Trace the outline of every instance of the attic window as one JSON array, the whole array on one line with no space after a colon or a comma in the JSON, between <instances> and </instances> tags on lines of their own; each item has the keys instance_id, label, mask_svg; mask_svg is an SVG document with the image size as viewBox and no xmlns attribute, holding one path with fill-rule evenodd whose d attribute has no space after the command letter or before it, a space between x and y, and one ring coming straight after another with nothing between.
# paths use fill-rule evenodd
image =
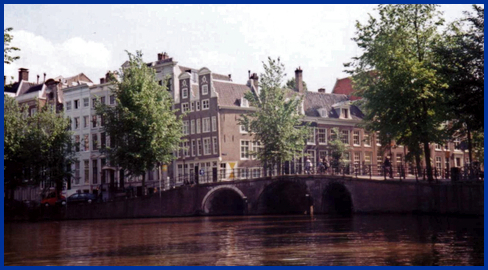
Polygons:
<instances>
[{"instance_id":1,"label":"attic window","mask_svg":"<svg viewBox=\"0 0 488 270\"><path fill-rule=\"evenodd\" d=\"M243 97L241 100L241 107L249 107L249 103L247 99Z\"/></svg>"},{"instance_id":2,"label":"attic window","mask_svg":"<svg viewBox=\"0 0 488 270\"><path fill-rule=\"evenodd\" d=\"M341 110L341 118L349 119L350 118L349 109L343 108Z\"/></svg>"}]
</instances>

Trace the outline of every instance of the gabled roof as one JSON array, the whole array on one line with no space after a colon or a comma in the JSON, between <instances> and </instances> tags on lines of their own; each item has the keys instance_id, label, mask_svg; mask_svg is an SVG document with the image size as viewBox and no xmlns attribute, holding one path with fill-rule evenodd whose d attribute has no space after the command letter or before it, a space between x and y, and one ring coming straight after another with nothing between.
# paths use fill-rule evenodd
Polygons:
<instances>
[{"instance_id":1,"label":"gabled roof","mask_svg":"<svg viewBox=\"0 0 488 270\"><path fill-rule=\"evenodd\" d=\"M250 87L246 85L228 82L213 81L213 85L219 97L218 99L219 105L240 107L240 102L246 92L252 91Z\"/></svg>"},{"instance_id":2,"label":"gabled roof","mask_svg":"<svg viewBox=\"0 0 488 270\"><path fill-rule=\"evenodd\" d=\"M229 76L224 75L215 73L212 73L212 79L217 80L228 81L232 81L230 77L229 79Z\"/></svg>"},{"instance_id":3,"label":"gabled roof","mask_svg":"<svg viewBox=\"0 0 488 270\"><path fill-rule=\"evenodd\" d=\"M343 94L349 96L350 100L357 100L362 98L355 96L351 95L354 91L354 90L352 86L352 82L351 77L345 77L347 78L337 79L332 91L333 94Z\"/></svg>"}]
</instances>

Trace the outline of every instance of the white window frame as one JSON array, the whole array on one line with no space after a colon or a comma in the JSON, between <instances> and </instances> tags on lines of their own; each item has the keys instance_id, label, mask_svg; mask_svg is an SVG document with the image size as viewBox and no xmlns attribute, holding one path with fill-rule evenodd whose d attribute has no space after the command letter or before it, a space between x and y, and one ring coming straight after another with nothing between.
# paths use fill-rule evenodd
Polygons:
<instances>
[{"instance_id":1,"label":"white window frame","mask_svg":"<svg viewBox=\"0 0 488 270\"><path fill-rule=\"evenodd\" d=\"M442 146L441 145L436 143L434 147L435 147L435 151L442 151Z\"/></svg>"},{"instance_id":2,"label":"white window frame","mask_svg":"<svg viewBox=\"0 0 488 270\"><path fill-rule=\"evenodd\" d=\"M72 108L72 101L67 101L65 107L66 107L66 111L70 111Z\"/></svg>"},{"instance_id":3,"label":"white window frame","mask_svg":"<svg viewBox=\"0 0 488 270\"><path fill-rule=\"evenodd\" d=\"M208 95L209 91L208 90L208 85L206 84L202 86L202 95Z\"/></svg>"},{"instance_id":4,"label":"white window frame","mask_svg":"<svg viewBox=\"0 0 488 270\"><path fill-rule=\"evenodd\" d=\"M319 145L327 145L327 128L317 128L317 138L318 136L317 140ZM323 131L324 138L324 142L321 142L320 139L320 135L322 135L321 130Z\"/></svg>"},{"instance_id":5,"label":"white window frame","mask_svg":"<svg viewBox=\"0 0 488 270\"><path fill-rule=\"evenodd\" d=\"M115 100L115 95L110 95L109 98L109 103L110 105L114 105L116 103Z\"/></svg>"},{"instance_id":6,"label":"white window frame","mask_svg":"<svg viewBox=\"0 0 488 270\"><path fill-rule=\"evenodd\" d=\"M182 88L182 99L188 98L188 88L186 87L184 88Z\"/></svg>"},{"instance_id":7,"label":"white window frame","mask_svg":"<svg viewBox=\"0 0 488 270\"><path fill-rule=\"evenodd\" d=\"M251 144L250 140L240 140L240 160L249 160L250 158L250 150ZM245 153L243 152L243 148L245 148L247 147L247 153ZM245 145L242 144L245 142L247 142L247 146ZM247 155L247 157L243 156L243 154Z\"/></svg>"},{"instance_id":8,"label":"white window frame","mask_svg":"<svg viewBox=\"0 0 488 270\"><path fill-rule=\"evenodd\" d=\"M75 130L79 129L81 125L79 124L81 124L80 117L74 117L74 123L75 127L74 128Z\"/></svg>"},{"instance_id":9,"label":"white window frame","mask_svg":"<svg viewBox=\"0 0 488 270\"><path fill-rule=\"evenodd\" d=\"M197 156L201 156L202 152L202 143L201 139L197 139Z\"/></svg>"},{"instance_id":10,"label":"white window frame","mask_svg":"<svg viewBox=\"0 0 488 270\"><path fill-rule=\"evenodd\" d=\"M189 135L189 122L188 120L184 120L183 123L183 131L182 131L184 135Z\"/></svg>"},{"instance_id":11,"label":"white window frame","mask_svg":"<svg viewBox=\"0 0 488 270\"><path fill-rule=\"evenodd\" d=\"M196 111L200 111L200 101L197 101L195 102L196 106Z\"/></svg>"},{"instance_id":12,"label":"white window frame","mask_svg":"<svg viewBox=\"0 0 488 270\"><path fill-rule=\"evenodd\" d=\"M193 118L190 122L190 134L195 134L195 121Z\"/></svg>"},{"instance_id":13,"label":"white window frame","mask_svg":"<svg viewBox=\"0 0 488 270\"><path fill-rule=\"evenodd\" d=\"M89 107L90 105L90 100L87 96L87 98L83 98L83 107Z\"/></svg>"},{"instance_id":14,"label":"white window frame","mask_svg":"<svg viewBox=\"0 0 488 270\"><path fill-rule=\"evenodd\" d=\"M206 100L202 100L202 111L205 110L209 110L210 106L209 99L204 99ZM207 104L207 106L204 105Z\"/></svg>"},{"instance_id":15,"label":"white window frame","mask_svg":"<svg viewBox=\"0 0 488 270\"><path fill-rule=\"evenodd\" d=\"M182 102L181 107L182 113L185 113L189 111L189 103L187 102L183 103Z\"/></svg>"},{"instance_id":16,"label":"white window frame","mask_svg":"<svg viewBox=\"0 0 488 270\"><path fill-rule=\"evenodd\" d=\"M206 133L210 132L211 128L210 126L211 122L210 121L210 117L207 117L202 119L202 133Z\"/></svg>"},{"instance_id":17,"label":"white window frame","mask_svg":"<svg viewBox=\"0 0 488 270\"><path fill-rule=\"evenodd\" d=\"M310 127L309 130L309 136L307 138L307 145L316 145L316 140L315 127ZM310 141L311 136L313 136L313 141ZM310 134L310 129L311 131L312 134Z\"/></svg>"},{"instance_id":18,"label":"white window frame","mask_svg":"<svg viewBox=\"0 0 488 270\"><path fill-rule=\"evenodd\" d=\"M371 147L371 134L367 133L364 133L363 136L364 143L363 144L364 147ZM368 138L368 140L365 139ZM369 142L369 143L366 142L370 141Z\"/></svg>"},{"instance_id":19,"label":"white window frame","mask_svg":"<svg viewBox=\"0 0 488 270\"><path fill-rule=\"evenodd\" d=\"M212 142L213 154L217 154L218 152L218 142L217 137L212 137Z\"/></svg>"},{"instance_id":20,"label":"white window frame","mask_svg":"<svg viewBox=\"0 0 488 270\"><path fill-rule=\"evenodd\" d=\"M317 161L316 150L308 149L306 152L306 156L309 157L312 164L312 168L315 168L317 165Z\"/></svg>"},{"instance_id":21,"label":"white window frame","mask_svg":"<svg viewBox=\"0 0 488 270\"><path fill-rule=\"evenodd\" d=\"M217 131L217 125L216 116L212 116L211 123L212 121L211 125L212 123L212 130L213 132Z\"/></svg>"},{"instance_id":22,"label":"white window frame","mask_svg":"<svg viewBox=\"0 0 488 270\"><path fill-rule=\"evenodd\" d=\"M322 159L322 158L326 157L324 158L328 157L328 150L319 150L319 154L318 158Z\"/></svg>"},{"instance_id":23,"label":"white window frame","mask_svg":"<svg viewBox=\"0 0 488 270\"><path fill-rule=\"evenodd\" d=\"M80 102L79 99L77 99L73 101L73 107L76 111L77 108L78 110L80 106Z\"/></svg>"},{"instance_id":24,"label":"white window frame","mask_svg":"<svg viewBox=\"0 0 488 270\"><path fill-rule=\"evenodd\" d=\"M196 134L200 134L201 132L201 127L200 123L201 121L200 119L196 119Z\"/></svg>"},{"instance_id":25,"label":"white window frame","mask_svg":"<svg viewBox=\"0 0 488 270\"><path fill-rule=\"evenodd\" d=\"M84 115L83 118L83 129L86 129L90 127L90 119L89 115Z\"/></svg>"},{"instance_id":26,"label":"white window frame","mask_svg":"<svg viewBox=\"0 0 488 270\"><path fill-rule=\"evenodd\" d=\"M244 97L241 99L241 107L247 107L245 108L249 107L249 103L247 99Z\"/></svg>"},{"instance_id":27,"label":"white window frame","mask_svg":"<svg viewBox=\"0 0 488 270\"><path fill-rule=\"evenodd\" d=\"M364 158L365 164L372 164L372 159L373 153L371 152L365 152L364 154ZM369 161L368 162L367 157L369 157Z\"/></svg>"},{"instance_id":28,"label":"white window frame","mask_svg":"<svg viewBox=\"0 0 488 270\"><path fill-rule=\"evenodd\" d=\"M380 138L379 133L376 133L375 136L375 142L377 146L381 146Z\"/></svg>"},{"instance_id":29,"label":"white window frame","mask_svg":"<svg viewBox=\"0 0 488 270\"><path fill-rule=\"evenodd\" d=\"M193 112L194 112L195 106L195 102L191 102L190 105L190 111Z\"/></svg>"},{"instance_id":30,"label":"white window frame","mask_svg":"<svg viewBox=\"0 0 488 270\"><path fill-rule=\"evenodd\" d=\"M239 128L240 134L248 134L248 131L246 130L244 125L240 125Z\"/></svg>"},{"instance_id":31,"label":"white window frame","mask_svg":"<svg viewBox=\"0 0 488 270\"><path fill-rule=\"evenodd\" d=\"M211 155L211 138L209 137L205 137L207 138L203 138L203 154L206 155Z\"/></svg>"},{"instance_id":32,"label":"white window frame","mask_svg":"<svg viewBox=\"0 0 488 270\"><path fill-rule=\"evenodd\" d=\"M190 157L190 148L189 150L190 145L189 141L185 141L184 143L183 141L183 156L186 157Z\"/></svg>"},{"instance_id":33,"label":"white window frame","mask_svg":"<svg viewBox=\"0 0 488 270\"><path fill-rule=\"evenodd\" d=\"M340 140L346 145L350 145L350 130L344 129L342 130L340 130ZM347 143L344 142L343 139L344 132L347 132Z\"/></svg>"},{"instance_id":34,"label":"white window frame","mask_svg":"<svg viewBox=\"0 0 488 270\"><path fill-rule=\"evenodd\" d=\"M353 130L353 145L356 146L361 146L361 138L360 131L358 130ZM355 140L357 134L357 139L358 143L357 145Z\"/></svg>"},{"instance_id":35,"label":"white window frame","mask_svg":"<svg viewBox=\"0 0 488 270\"><path fill-rule=\"evenodd\" d=\"M191 141L191 156L195 157L196 155L196 147L197 149L196 145L196 142L193 138Z\"/></svg>"}]
</instances>

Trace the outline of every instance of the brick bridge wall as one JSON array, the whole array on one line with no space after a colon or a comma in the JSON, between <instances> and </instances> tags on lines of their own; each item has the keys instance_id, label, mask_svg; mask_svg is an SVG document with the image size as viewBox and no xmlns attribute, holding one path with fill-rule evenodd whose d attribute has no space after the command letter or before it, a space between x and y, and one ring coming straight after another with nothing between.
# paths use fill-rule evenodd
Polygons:
<instances>
[{"instance_id":1,"label":"brick bridge wall","mask_svg":"<svg viewBox=\"0 0 488 270\"><path fill-rule=\"evenodd\" d=\"M287 194L296 199L291 203L304 204L306 194L312 197L315 213L327 213L329 208L327 197L336 191L330 192L328 188L332 186L344 188L350 196L353 213L430 213L447 214L484 215L484 183L444 183L434 184L409 182L364 180L329 176L285 176L285 177L204 184L193 187L183 187L163 192L161 197L157 194L150 196L119 201L87 205L68 205L68 209L65 213L67 219L80 219L127 218L198 215L212 214L212 202L218 202L223 194L227 194L241 201L244 207L243 214L262 214L268 212L266 202L283 199L274 197L276 193ZM301 205L298 210L308 209L308 205Z\"/></svg>"}]
</instances>

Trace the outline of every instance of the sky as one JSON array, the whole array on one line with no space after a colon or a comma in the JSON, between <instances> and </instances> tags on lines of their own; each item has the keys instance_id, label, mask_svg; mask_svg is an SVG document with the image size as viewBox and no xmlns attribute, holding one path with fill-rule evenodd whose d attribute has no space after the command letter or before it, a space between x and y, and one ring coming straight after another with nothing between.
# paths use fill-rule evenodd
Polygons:
<instances>
[{"instance_id":1,"label":"sky","mask_svg":"<svg viewBox=\"0 0 488 270\"><path fill-rule=\"evenodd\" d=\"M125 51L134 52L141 49L145 62L156 61L158 53L165 52L181 65L198 69L205 66L215 73L232 74L233 82L246 83L249 71L260 74L264 71L262 62L269 57L280 58L286 67L287 79L294 77L294 70L300 66L303 71L303 79L311 92L323 87L330 93L337 78L347 77L342 65L361 53L353 40L356 21L367 22L368 13L375 14L375 5L17 5L4 5L4 27L14 27L12 45L22 49L16 54L21 58L10 65L4 65L4 74L18 80L18 68L29 68L29 80L35 82L38 74L43 81L43 73L52 78L60 75L67 77L83 72L97 84L108 70L117 70L128 58ZM472 11L471 5L440 5L447 23L463 16L463 11Z\"/></svg>"}]
</instances>

